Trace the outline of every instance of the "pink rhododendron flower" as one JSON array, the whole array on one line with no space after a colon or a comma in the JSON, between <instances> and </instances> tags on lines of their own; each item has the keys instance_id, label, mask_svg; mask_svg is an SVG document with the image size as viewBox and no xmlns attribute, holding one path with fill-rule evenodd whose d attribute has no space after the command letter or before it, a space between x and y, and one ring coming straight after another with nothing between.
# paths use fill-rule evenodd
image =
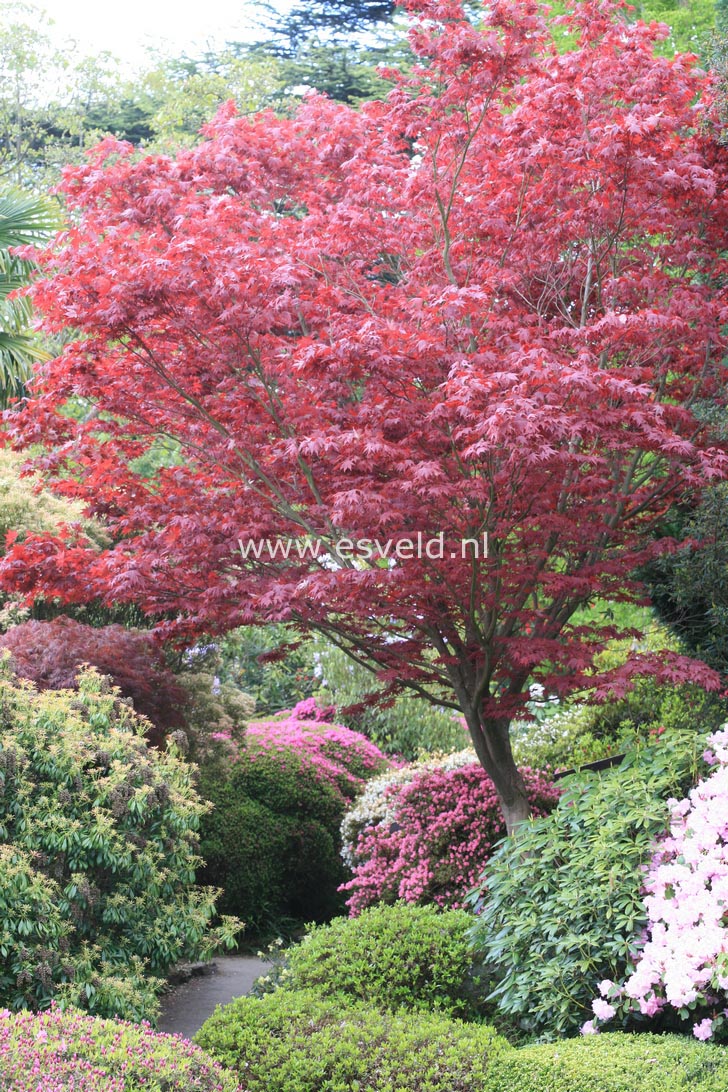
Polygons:
<instances>
[{"instance_id":1,"label":"pink rhododendron flower","mask_svg":"<svg viewBox=\"0 0 728 1092\"><path fill-rule=\"evenodd\" d=\"M693 1035L698 1039L704 1041L710 1039L713 1033L713 1021L708 1018L702 1020L699 1024L695 1025L693 1029Z\"/></svg>"},{"instance_id":2,"label":"pink rhododendron flower","mask_svg":"<svg viewBox=\"0 0 728 1092\"><path fill-rule=\"evenodd\" d=\"M435 903L444 908L456 908L477 882L497 842L507 834L493 783L474 757L466 764L450 765L447 759L439 766L428 763L410 780L395 775L384 789L377 816L359 827L351 844L345 845L345 857L352 867L353 878L341 888L351 893L347 903L353 916L377 902ZM534 816L546 814L557 802L559 791L546 774L526 769L522 771Z\"/></svg>"},{"instance_id":3,"label":"pink rhododendron flower","mask_svg":"<svg viewBox=\"0 0 728 1092\"><path fill-rule=\"evenodd\" d=\"M599 999L595 999L592 1003L592 1009L596 1017L602 1020L606 1021L610 1019L615 1015L616 1011L614 1006L603 1000Z\"/></svg>"}]
</instances>

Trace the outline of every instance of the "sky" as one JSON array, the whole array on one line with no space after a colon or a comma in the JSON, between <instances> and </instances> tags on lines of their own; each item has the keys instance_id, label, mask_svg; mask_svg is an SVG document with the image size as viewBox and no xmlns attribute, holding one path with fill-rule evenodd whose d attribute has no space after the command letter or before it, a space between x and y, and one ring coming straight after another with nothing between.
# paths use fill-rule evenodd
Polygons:
<instances>
[{"instance_id":1,"label":"sky","mask_svg":"<svg viewBox=\"0 0 728 1092\"><path fill-rule=\"evenodd\" d=\"M193 54L203 51L207 45L220 46L226 41L250 40L251 4L243 0L36 0L37 6L43 8L54 22L53 37L58 41L73 41L80 53L95 54L106 50L133 67L140 66L145 62L148 47L175 55L185 52Z\"/></svg>"}]
</instances>

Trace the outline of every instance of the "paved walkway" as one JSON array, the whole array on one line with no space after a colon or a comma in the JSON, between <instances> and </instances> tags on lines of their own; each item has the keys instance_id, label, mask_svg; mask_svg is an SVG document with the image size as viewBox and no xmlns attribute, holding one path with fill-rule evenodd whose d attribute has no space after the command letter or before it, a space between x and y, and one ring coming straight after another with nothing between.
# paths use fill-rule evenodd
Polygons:
<instances>
[{"instance_id":1,"label":"paved walkway","mask_svg":"<svg viewBox=\"0 0 728 1092\"><path fill-rule=\"evenodd\" d=\"M268 964L259 958L248 956L221 956L216 958L214 972L193 977L188 981L180 985L161 999L162 1007L158 1026L160 1031L177 1033L190 1040L217 1007L249 992L256 978L265 973Z\"/></svg>"}]
</instances>

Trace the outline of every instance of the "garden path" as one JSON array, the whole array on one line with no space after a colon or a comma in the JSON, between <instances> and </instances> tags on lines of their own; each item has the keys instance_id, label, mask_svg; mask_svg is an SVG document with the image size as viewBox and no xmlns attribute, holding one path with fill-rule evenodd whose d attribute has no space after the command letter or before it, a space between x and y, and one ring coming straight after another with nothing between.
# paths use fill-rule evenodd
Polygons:
<instances>
[{"instance_id":1,"label":"garden path","mask_svg":"<svg viewBox=\"0 0 728 1092\"><path fill-rule=\"evenodd\" d=\"M232 955L217 957L211 973L195 976L175 988L163 998L159 1026L160 1031L179 1034L190 1040L218 1005L229 1003L232 999L248 993L257 977L265 973L269 965L262 959L252 956Z\"/></svg>"}]
</instances>

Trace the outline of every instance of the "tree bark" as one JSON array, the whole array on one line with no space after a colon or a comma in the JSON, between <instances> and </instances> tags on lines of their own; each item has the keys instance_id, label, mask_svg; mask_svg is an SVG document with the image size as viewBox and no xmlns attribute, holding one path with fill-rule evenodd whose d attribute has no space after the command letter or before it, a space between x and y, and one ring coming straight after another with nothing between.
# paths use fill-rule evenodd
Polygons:
<instances>
[{"instance_id":1,"label":"tree bark","mask_svg":"<svg viewBox=\"0 0 728 1092\"><path fill-rule=\"evenodd\" d=\"M524 782L514 761L510 740L510 721L505 718L483 722L477 714L465 713L465 717L476 753L481 764L492 780L501 805L508 835L513 834L519 824L530 817L531 811Z\"/></svg>"}]
</instances>

